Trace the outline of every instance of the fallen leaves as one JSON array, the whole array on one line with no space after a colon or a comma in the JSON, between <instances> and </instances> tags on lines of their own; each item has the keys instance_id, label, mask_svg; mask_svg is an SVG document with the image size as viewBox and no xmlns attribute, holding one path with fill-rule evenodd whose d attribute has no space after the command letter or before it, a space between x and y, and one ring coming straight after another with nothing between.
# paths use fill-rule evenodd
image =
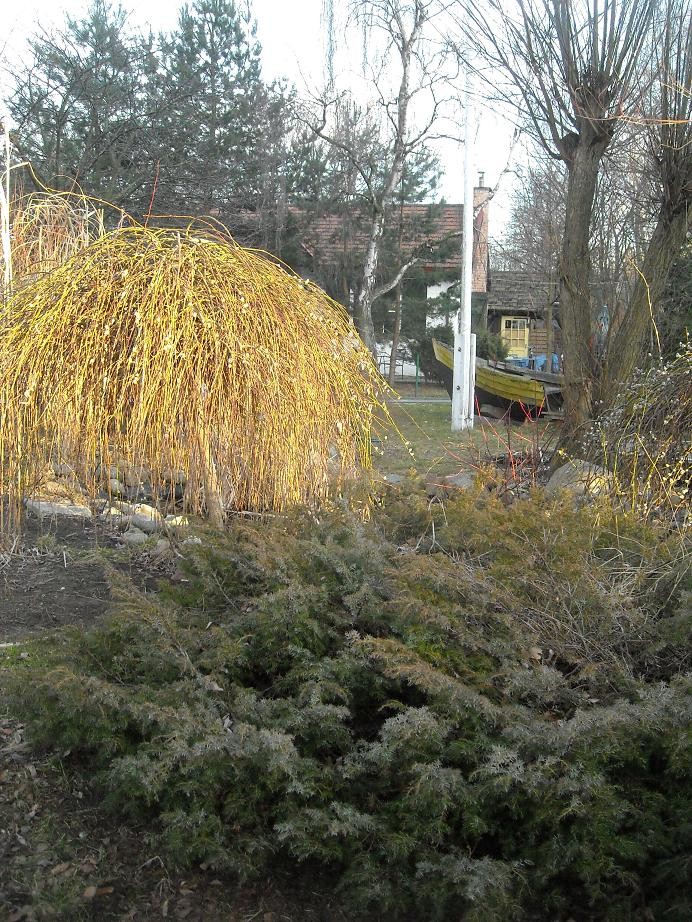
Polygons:
<instances>
[{"instance_id":1,"label":"fallen leaves","mask_svg":"<svg viewBox=\"0 0 692 922\"><path fill-rule=\"evenodd\" d=\"M114 886L103 886L99 887L95 885L89 885L84 891L82 895L82 900L89 902L97 898L109 895L114 892Z\"/></svg>"}]
</instances>

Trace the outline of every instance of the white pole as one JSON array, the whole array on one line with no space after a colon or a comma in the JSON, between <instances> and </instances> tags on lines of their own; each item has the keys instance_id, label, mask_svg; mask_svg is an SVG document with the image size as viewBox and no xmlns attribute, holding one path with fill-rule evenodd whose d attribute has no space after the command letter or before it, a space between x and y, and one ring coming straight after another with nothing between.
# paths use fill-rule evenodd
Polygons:
<instances>
[{"instance_id":1,"label":"white pole","mask_svg":"<svg viewBox=\"0 0 692 922\"><path fill-rule=\"evenodd\" d=\"M0 103L0 119L2 119L2 128L4 139L4 157L5 161L4 186L0 183L0 248L2 252L3 270L3 297L8 298L10 294L12 279L12 269L10 223L10 164L11 153L9 112L5 105Z\"/></svg>"},{"instance_id":2,"label":"white pole","mask_svg":"<svg viewBox=\"0 0 692 922\"><path fill-rule=\"evenodd\" d=\"M468 417L469 423L468 428L473 428L475 408L475 391L476 351L476 334L471 332L470 339L469 383L469 390Z\"/></svg>"},{"instance_id":3,"label":"white pole","mask_svg":"<svg viewBox=\"0 0 692 922\"><path fill-rule=\"evenodd\" d=\"M472 274L474 189L472 169L472 118L470 98L470 70L467 66L465 78L465 114L464 118L465 138L464 165L464 197L461 264L461 291L460 304L454 329L454 354L452 412L452 431L458 431L473 427L473 397L472 374L475 381L475 368L471 369L471 308Z\"/></svg>"}]
</instances>

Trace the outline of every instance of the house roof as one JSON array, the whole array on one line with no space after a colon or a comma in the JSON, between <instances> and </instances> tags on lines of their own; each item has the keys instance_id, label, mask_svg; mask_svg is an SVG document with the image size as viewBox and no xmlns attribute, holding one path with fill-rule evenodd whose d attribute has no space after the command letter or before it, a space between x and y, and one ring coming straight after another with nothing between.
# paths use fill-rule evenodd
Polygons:
<instances>
[{"instance_id":1,"label":"house roof","mask_svg":"<svg viewBox=\"0 0 692 922\"><path fill-rule=\"evenodd\" d=\"M401 245L402 255L406 260L419 251L424 253L418 267L424 271L459 272L464 205L460 204L410 204L403 206L402 238ZM304 251L314 260L317 267L323 269L342 267L362 262L368 242L370 222L366 214L355 211L308 216L303 212L291 209L298 222L303 225L302 244ZM487 255L487 206L479 209L474 220L474 291L485 291ZM475 189L475 199L477 206L489 192L485 189Z\"/></svg>"},{"instance_id":2,"label":"house roof","mask_svg":"<svg viewBox=\"0 0 692 922\"><path fill-rule=\"evenodd\" d=\"M554 302L558 294L557 280L552 282L543 274L531 271L491 270L489 276L487 308L489 313L517 314L533 314L542 316L548 304Z\"/></svg>"},{"instance_id":3,"label":"house roof","mask_svg":"<svg viewBox=\"0 0 692 922\"><path fill-rule=\"evenodd\" d=\"M302 211L295 214L304 223L303 246L308 253L326 264L337 264L343 261L345 253L364 253L368 242L369 222L367 215L351 211L347 213L326 213L309 218ZM463 205L437 205L417 204L403 206L402 243L402 254L407 258L418 249L437 244L438 250L440 241L454 241L461 232L463 217ZM452 253L440 260L427 258L423 264L440 268L455 268L459 262L457 245Z\"/></svg>"}]
</instances>

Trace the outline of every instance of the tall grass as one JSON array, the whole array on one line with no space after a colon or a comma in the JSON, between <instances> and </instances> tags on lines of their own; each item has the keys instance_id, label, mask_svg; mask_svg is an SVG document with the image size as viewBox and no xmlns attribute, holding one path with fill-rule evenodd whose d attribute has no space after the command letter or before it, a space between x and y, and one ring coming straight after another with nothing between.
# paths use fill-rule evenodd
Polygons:
<instances>
[{"instance_id":1,"label":"tall grass","mask_svg":"<svg viewBox=\"0 0 692 922\"><path fill-rule=\"evenodd\" d=\"M224 234L193 226L178 231L134 225L111 231L80 248L63 263L15 290L4 306L0 346L0 493L8 498L2 524L13 527L23 495L39 481L50 460L72 464L91 494L98 490L97 468L125 459L150 471L155 482L169 469L183 469L188 475L186 502L191 512L205 512L219 525L228 509L277 510L293 503L310 503L328 497L334 477L370 464L370 430L382 382L343 309L312 284L292 274L260 253L241 248ZM30 241L23 252L33 253Z\"/></svg>"}]
</instances>

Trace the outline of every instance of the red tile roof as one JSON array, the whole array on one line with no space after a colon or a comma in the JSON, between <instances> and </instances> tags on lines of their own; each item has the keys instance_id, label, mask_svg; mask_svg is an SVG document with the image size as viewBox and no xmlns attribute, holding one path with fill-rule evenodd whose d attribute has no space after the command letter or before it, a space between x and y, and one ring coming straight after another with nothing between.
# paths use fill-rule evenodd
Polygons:
<instances>
[{"instance_id":1,"label":"red tile roof","mask_svg":"<svg viewBox=\"0 0 692 922\"><path fill-rule=\"evenodd\" d=\"M463 221L463 204L416 204L403 206L402 255L407 258L421 249L425 254L419 265L424 271L456 272L460 267L461 234ZM335 268L362 262L368 241L369 222L364 214L352 213L324 214L311 219L304 229L302 243L304 249L320 268ZM473 257L474 271L473 290L486 291L488 247L488 204L478 210L474 221L474 248ZM476 189L474 195L476 206L480 205L487 196L487 189ZM295 214L299 221L306 215L296 210Z\"/></svg>"}]
</instances>

